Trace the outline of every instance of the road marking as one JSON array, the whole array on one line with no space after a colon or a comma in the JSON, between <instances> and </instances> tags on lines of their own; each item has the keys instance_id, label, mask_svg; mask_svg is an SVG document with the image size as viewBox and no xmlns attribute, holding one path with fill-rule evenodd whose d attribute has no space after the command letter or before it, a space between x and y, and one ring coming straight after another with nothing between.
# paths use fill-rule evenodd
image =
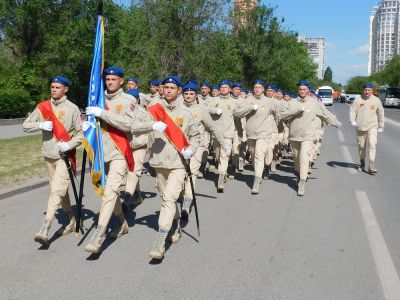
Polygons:
<instances>
[{"instance_id":1,"label":"road marking","mask_svg":"<svg viewBox=\"0 0 400 300\"><path fill-rule=\"evenodd\" d=\"M338 133L338 137L340 142L344 142L345 141L343 133L341 130L338 130L337 133Z\"/></svg>"},{"instance_id":2,"label":"road marking","mask_svg":"<svg viewBox=\"0 0 400 300\"><path fill-rule=\"evenodd\" d=\"M356 191L356 196L363 218L365 227L372 252L379 275L386 300L400 299L400 280L385 241L367 195L364 191Z\"/></svg>"},{"instance_id":3,"label":"road marking","mask_svg":"<svg viewBox=\"0 0 400 300\"><path fill-rule=\"evenodd\" d=\"M354 162L352 158L349 150L347 146L343 145L341 147L342 153L346 162L346 163L353 164L354 164ZM348 170L350 174L356 174L359 172L353 167L348 167L347 170Z\"/></svg>"},{"instance_id":4,"label":"road marking","mask_svg":"<svg viewBox=\"0 0 400 300\"><path fill-rule=\"evenodd\" d=\"M385 122L389 123L390 124L395 125L400 127L400 122L395 121L391 119L385 117Z\"/></svg>"}]
</instances>

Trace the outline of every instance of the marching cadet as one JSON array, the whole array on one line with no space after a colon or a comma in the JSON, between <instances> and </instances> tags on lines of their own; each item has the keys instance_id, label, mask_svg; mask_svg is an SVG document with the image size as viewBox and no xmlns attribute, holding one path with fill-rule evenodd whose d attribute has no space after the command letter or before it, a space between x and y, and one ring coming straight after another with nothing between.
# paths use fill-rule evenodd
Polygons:
<instances>
[{"instance_id":1,"label":"marching cadet","mask_svg":"<svg viewBox=\"0 0 400 300\"><path fill-rule=\"evenodd\" d=\"M219 97L220 95L220 89L219 85L215 85L217 86L214 86L211 93L212 95L212 97Z\"/></svg>"},{"instance_id":2,"label":"marching cadet","mask_svg":"<svg viewBox=\"0 0 400 300\"><path fill-rule=\"evenodd\" d=\"M268 172L270 171L275 174L276 170L277 158L276 147L279 143L278 125L279 121L279 115L277 114L275 121L277 122L275 124L276 128L276 132L272 134L273 139L275 142L273 149L274 156L272 160L270 165L266 166L266 173L264 176L265 180L267 177ZM279 103L277 99L276 101L276 94L277 88L275 85L271 84L267 84L265 88L265 93L266 97L273 100L278 107L277 112L278 113L279 113L280 109L280 101Z\"/></svg>"},{"instance_id":3,"label":"marching cadet","mask_svg":"<svg viewBox=\"0 0 400 300\"><path fill-rule=\"evenodd\" d=\"M127 79L127 91L132 90L130 89L135 89L139 90L139 79L132 77ZM139 92L139 97L136 99L138 104L141 104L142 102L146 102L146 95L142 93Z\"/></svg>"},{"instance_id":4,"label":"marching cadet","mask_svg":"<svg viewBox=\"0 0 400 300\"><path fill-rule=\"evenodd\" d=\"M211 141L211 138L208 132L204 131L204 151L203 155L202 164L198 173L196 177L200 179L204 177L202 172L203 170L208 171L208 157L209 149ZM198 101L200 105L201 103L204 107L208 107L212 98L210 95L211 89L211 84L207 82L202 82L200 86L200 93L198 96Z\"/></svg>"},{"instance_id":5,"label":"marching cadet","mask_svg":"<svg viewBox=\"0 0 400 300\"><path fill-rule=\"evenodd\" d=\"M208 106L212 98L210 95L211 88L211 84L207 82L202 82L200 86L200 94L198 95L198 99L199 103L206 107Z\"/></svg>"},{"instance_id":6,"label":"marching cadet","mask_svg":"<svg viewBox=\"0 0 400 300\"><path fill-rule=\"evenodd\" d=\"M161 96L159 92L159 85L160 85L159 81L155 80L153 80L149 82L149 87L150 93L145 95L144 100L141 104L144 108L146 108L153 102L159 101L161 100Z\"/></svg>"},{"instance_id":7,"label":"marching cadet","mask_svg":"<svg viewBox=\"0 0 400 300\"><path fill-rule=\"evenodd\" d=\"M62 157L67 154L75 171L76 167L75 148L81 145L82 137L82 129L79 108L74 104L68 100L66 94L69 88L70 82L67 78L60 76L56 76L51 79L50 85L51 99L39 103L35 109L23 123L23 128L25 132L36 132L41 130L43 139L42 153L44 157L48 173L51 190L45 217L41 228L34 238L35 241L45 245L48 241L48 236L49 230L60 204L69 219L68 225L61 228L57 233L61 235L66 235L74 231L76 227L76 221L72 209L68 192L68 188L70 184L70 179L66 164Z\"/></svg>"},{"instance_id":8,"label":"marching cadet","mask_svg":"<svg viewBox=\"0 0 400 300\"><path fill-rule=\"evenodd\" d=\"M274 153L275 161L274 165L276 166L280 166L280 164L282 156L282 152L284 136L285 126L286 126L282 120L278 120L278 125L277 123L278 131L278 145L275 146ZM287 109L288 105L286 101L284 101L284 92L283 90L278 88L276 92L276 100L277 108L279 113Z\"/></svg>"},{"instance_id":9,"label":"marching cadet","mask_svg":"<svg viewBox=\"0 0 400 300\"><path fill-rule=\"evenodd\" d=\"M224 139L216 127L208 111L200 104L196 103L197 82L193 81L189 81L183 88L184 103L184 107L188 109L192 114L201 135L210 134L223 149L225 149L224 144ZM190 160L190 165L191 171L194 176L192 177L194 186L196 182L195 179L198 174L204 155L206 152L207 140L203 138L203 142L198 147L195 153ZM193 197L189 178L186 178L184 192L184 201L182 207L182 218L188 218Z\"/></svg>"},{"instance_id":10,"label":"marching cadet","mask_svg":"<svg viewBox=\"0 0 400 300\"><path fill-rule=\"evenodd\" d=\"M225 151L221 151L221 146L216 145L215 149L218 160L218 170L219 176L217 186L217 191L221 193L224 191L224 184L226 179L229 161L229 157L232 152L232 149L235 136L235 129L234 118L237 107L237 103L230 95L232 83L228 80L223 80L219 83L220 89L220 96L212 99L209 106L209 112L217 127L221 133L224 139ZM234 157L231 161L237 161Z\"/></svg>"},{"instance_id":11,"label":"marching cadet","mask_svg":"<svg viewBox=\"0 0 400 300\"><path fill-rule=\"evenodd\" d=\"M251 193L254 194L258 194L265 165L269 166L271 164L273 157L273 149L275 145L275 135L277 132L276 122L277 114L277 107L275 101L272 99L264 96L264 89L265 83L261 80L256 80L253 85L254 87L254 96L251 100L244 102L237 108L237 117L246 117L246 130L250 152L252 155L252 159L254 166L254 178L253 187Z\"/></svg>"},{"instance_id":12,"label":"marching cadet","mask_svg":"<svg viewBox=\"0 0 400 300\"><path fill-rule=\"evenodd\" d=\"M177 243L181 237L182 233L178 225L180 216L177 201L184 186L186 174L185 166L186 162L183 160L189 160L196 151L201 142L202 138L190 111L178 103L177 99L182 85L179 77L175 76L170 76L163 80L164 90L164 98L161 105L158 103L149 107L148 112L147 122L139 123L132 123L130 131L134 134L147 133L155 129L156 131L150 133L154 140L150 150L150 164L156 171L159 192L162 198L162 204L158 222L159 228L154 245L149 254L152 259L163 259L165 252L165 242L170 231L172 243ZM188 142L188 146L182 146L186 141Z\"/></svg>"},{"instance_id":13,"label":"marching cadet","mask_svg":"<svg viewBox=\"0 0 400 300\"><path fill-rule=\"evenodd\" d=\"M304 196L305 192L305 186L308 175L309 164L311 159L310 154L313 149L316 133L315 118L320 118L327 123L339 128L342 124L331 114L327 114L316 101L309 97L311 86L307 81L300 81L298 84L298 89L299 97L295 100L289 102L288 109L282 112L281 115L282 120L288 121L289 131L289 140L292 148L292 152L295 165L295 170L299 173L298 196Z\"/></svg>"},{"instance_id":14,"label":"marching cadet","mask_svg":"<svg viewBox=\"0 0 400 300\"><path fill-rule=\"evenodd\" d=\"M125 190L124 203L128 208L133 208L139 205L143 202L142 194L140 188L140 183L139 181L143 171L145 158L147 150L148 138L148 134L142 134L138 135L133 135L132 140L130 144L132 150L132 154L135 162L133 171L128 171ZM138 105L134 104L132 114L133 118L133 122L144 122L147 114L144 108ZM139 96L138 89L132 89L127 92L137 99ZM134 200L134 195L136 196Z\"/></svg>"},{"instance_id":15,"label":"marching cadet","mask_svg":"<svg viewBox=\"0 0 400 300\"><path fill-rule=\"evenodd\" d=\"M247 141L245 128L246 126L246 117L242 118L235 118L234 123L235 121L235 137L233 145L232 156L238 159L234 163L234 164L239 172L243 172L244 168L244 161L246 156L247 148ZM237 103L237 107L247 98L241 96L243 85L240 83L236 82L232 84L232 97ZM234 178L234 173L236 170L231 170L230 175L229 173L230 178Z\"/></svg>"},{"instance_id":16,"label":"marching cadet","mask_svg":"<svg viewBox=\"0 0 400 300\"><path fill-rule=\"evenodd\" d=\"M377 133L384 133L384 110L380 99L373 95L373 84L367 83L362 86L364 90L362 97L358 97L353 103L350 109L350 123L356 128L358 145L359 147L360 165L358 169L360 171L364 170L365 166L365 161L367 149L367 143L368 141L369 163L369 168L368 172L372 175L379 173L376 167L376 157Z\"/></svg>"},{"instance_id":17,"label":"marching cadet","mask_svg":"<svg viewBox=\"0 0 400 300\"><path fill-rule=\"evenodd\" d=\"M130 95L123 92L122 88L124 81L124 70L116 66L111 66L104 70L106 90L105 94L106 98L106 110L99 107L86 107L86 114L97 117L107 124L103 133L104 160L106 164L107 176L98 221L97 227L90 241L85 247L85 251L94 253L98 253L101 249L112 213L117 217L119 226L110 233L110 238L117 239L128 232L128 225L123 213L119 194L121 188L126 181L126 176L127 170L134 172L134 162L130 145L132 137L126 125L132 122L134 118L133 113L135 109L135 99ZM87 121L83 123L84 132L92 125Z\"/></svg>"}]
</instances>

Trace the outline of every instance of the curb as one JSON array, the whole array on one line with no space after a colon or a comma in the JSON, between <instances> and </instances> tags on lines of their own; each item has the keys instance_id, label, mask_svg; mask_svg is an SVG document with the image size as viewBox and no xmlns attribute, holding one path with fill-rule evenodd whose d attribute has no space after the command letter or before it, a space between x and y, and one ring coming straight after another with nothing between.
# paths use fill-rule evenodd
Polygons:
<instances>
[{"instance_id":1,"label":"curb","mask_svg":"<svg viewBox=\"0 0 400 300\"><path fill-rule=\"evenodd\" d=\"M22 185L15 186L4 190L5 191L0 191L0 201L5 199L11 197L27 192L43 187L49 185L48 177L43 179L40 179L34 180L26 184ZM76 174L77 176L81 174L81 170L77 170ZM90 170L87 167L85 174L86 173Z\"/></svg>"}]
</instances>

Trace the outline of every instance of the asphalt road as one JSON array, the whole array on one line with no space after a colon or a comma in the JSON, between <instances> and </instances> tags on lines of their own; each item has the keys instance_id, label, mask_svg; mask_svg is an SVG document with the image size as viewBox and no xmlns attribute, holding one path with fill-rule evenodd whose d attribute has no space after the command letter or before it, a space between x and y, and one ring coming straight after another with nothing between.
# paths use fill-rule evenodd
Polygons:
<instances>
[{"instance_id":1,"label":"asphalt road","mask_svg":"<svg viewBox=\"0 0 400 300\"><path fill-rule=\"evenodd\" d=\"M0 271L0 299L129 299L400 299L400 281L398 275L400 268L400 204L398 197L400 190L399 178L400 162L398 157L400 127L394 124L387 124L384 133L379 136L377 166L380 172L377 176L356 172L357 149L354 129L348 123L348 105L336 104L331 109L343 123L342 129L327 128L322 153L306 187L306 195L300 199L295 193L296 184L290 159L286 159L278 172L262 184L260 196L250 196L251 171L247 170L234 181L228 181L225 194L217 194L213 181L217 176L212 174L199 182L197 190L202 234L201 238L197 237L193 215L179 244L170 246L162 263L151 263L148 254L155 238L160 199L154 187L154 178L145 175L141 183L147 198L143 204L127 215L130 227L128 234L114 242L107 240L105 248L101 255L89 255L83 249L89 238L80 245L82 236L54 237L48 249L32 241L41 224L50 190L46 187L0 201ZM89 184L85 188L85 226L90 228L101 204ZM51 237L65 220L61 212L51 229Z\"/></svg>"}]
</instances>

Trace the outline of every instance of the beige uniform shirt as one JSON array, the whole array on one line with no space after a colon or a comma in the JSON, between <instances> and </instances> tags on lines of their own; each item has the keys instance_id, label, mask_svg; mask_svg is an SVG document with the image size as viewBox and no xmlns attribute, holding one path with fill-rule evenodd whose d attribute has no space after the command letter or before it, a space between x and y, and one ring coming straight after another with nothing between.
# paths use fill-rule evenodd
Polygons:
<instances>
[{"instance_id":1,"label":"beige uniform shirt","mask_svg":"<svg viewBox=\"0 0 400 300\"><path fill-rule=\"evenodd\" d=\"M184 169L185 166L177 150L167 138L164 133L161 133L152 129L154 122L150 114L148 112L144 122L135 122L131 124L131 132L134 134L149 133L149 138L153 140L150 150L150 158L149 162L151 166L155 168L176 169ZM186 108L179 104L177 100L169 105L166 100L162 100L162 105L169 116L180 128L189 142L189 147L194 155L197 148L202 142L202 135L201 135L191 112ZM180 152L183 149L179 149Z\"/></svg>"},{"instance_id":2,"label":"beige uniform shirt","mask_svg":"<svg viewBox=\"0 0 400 300\"><path fill-rule=\"evenodd\" d=\"M142 102L141 100L141 106L145 107L145 108L149 106L153 101L158 101L162 99L159 93L158 92L154 94L148 94L144 97L144 101Z\"/></svg>"},{"instance_id":3,"label":"beige uniform shirt","mask_svg":"<svg viewBox=\"0 0 400 300\"><path fill-rule=\"evenodd\" d=\"M319 103L313 99L309 97L304 99L298 98L289 102L288 110L287 109L281 113L282 120L288 121L289 131L289 140L294 141L311 141L315 140L316 132L317 128L315 120L316 118L320 118L328 124L335 126L339 126L338 121L333 114L327 114L325 110L323 110ZM304 106L308 111L306 112L302 111Z\"/></svg>"},{"instance_id":4,"label":"beige uniform shirt","mask_svg":"<svg viewBox=\"0 0 400 300\"><path fill-rule=\"evenodd\" d=\"M199 104L203 105L204 107L208 107L210 103L213 98L209 95L208 95L205 97L203 97L200 93L198 96Z\"/></svg>"},{"instance_id":5,"label":"beige uniform shirt","mask_svg":"<svg viewBox=\"0 0 400 300\"><path fill-rule=\"evenodd\" d=\"M221 133L224 139L233 139L235 135L235 128L234 119L237 107L237 102L229 96L224 96L214 97L210 102L209 107L209 111L216 126ZM220 115L217 113L220 108L222 110L222 114Z\"/></svg>"},{"instance_id":6,"label":"beige uniform shirt","mask_svg":"<svg viewBox=\"0 0 400 300\"><path fill-rule=\"evenodd\" d=\"M363 97L359 97L355 99L350 109L350 122L357 122L357 130L362 131L367 131L373 128L384 128L384 109L380 100L380 99L372 95L367 100Z\"/></svg>"},{"instance_id":7,"label":"beige uniform shirt","mask_svg":"<svg viewBox=\"0 0 400 300\"><path fill-rule=\"evenodd\" d=\"M204 106L195 102L189 103L184 101L183 105L191 112L194 119L201 135L204 136L205 131L209 132L218 142L221 146L225 144L222 136L216 127L209 113ZM204 144L205 140L203 138L203 142L201 146L205 146Z\"/></svg>"},{"instance_id":8,"label":"beige uniform shirt","mask_svg":"<svg viewBox=\"0 0 400 300\"><path fill-rule=\"evenodd\" d=\"M132 123L134 116L134 111L135 107L134 102L136 101L134 97L128 94L124 93L122 89L113 94L109 94L105 91L106 98L106 102L108 106L109 110L103 110L100 116L100 118L108 124L120 130L124 131L130 144L132 140L132 136L130 132L128 124ZM109 162L113 160L121 160L126 159L117 147L107 131L103 130L103 138L104 156L105 162Z\"/></svg>"},{"instance_id":9,"label":"beige uniform shirt","mask_svg":"<svg viewBox=\"0 0 400 300\"><path fill-rule=\"evenodd\" d=\"M51 106L53 111L68 133L71 139L68 143L71 149L78 147L82 142L83 134L79 108L65 97L57 101L51 98ZM58 142L52 132L42 130L42 137L43 141L42 152L43 156L48 158L55 159L61 158L57 144ZM34 110L23 123L23 130L28 133L40 131L39 124L45 121L38 108Z\"/></svg>"},{"instance_id":10,"label":"beige uniform shirt","mask_svg":"<svg viewBox=\"0 0 400 300\"><path fill-rule=\"evenodd\" d=\"M246 117L246 134L248 139L264 139L269 137L273 133L277 133L276 121L277 115L277 108L276 104L274 100L261 95L260 97L253 97L244 102L238 107L237 114L238 117ZM258 109L255 112L254 105L259 105Z\"/></svg>"},{"instance_id":11,"label":"beige uniform shirt","mask_svg":"<svg viewBox=\"0 0 400 300\"><path fill-rule=\"evenodd\" d=\"M147 146L149 140L148 138L148 134L133 134L132 136L131 147L132 149L136 149L141 148L145 146ZM148 121L147 118L148 113L147 112L144 108L138 105L134 106L133 117L132 123L144 123ZM128 129L130 132L130 125Z\"/></svg>"}]
</instances>

